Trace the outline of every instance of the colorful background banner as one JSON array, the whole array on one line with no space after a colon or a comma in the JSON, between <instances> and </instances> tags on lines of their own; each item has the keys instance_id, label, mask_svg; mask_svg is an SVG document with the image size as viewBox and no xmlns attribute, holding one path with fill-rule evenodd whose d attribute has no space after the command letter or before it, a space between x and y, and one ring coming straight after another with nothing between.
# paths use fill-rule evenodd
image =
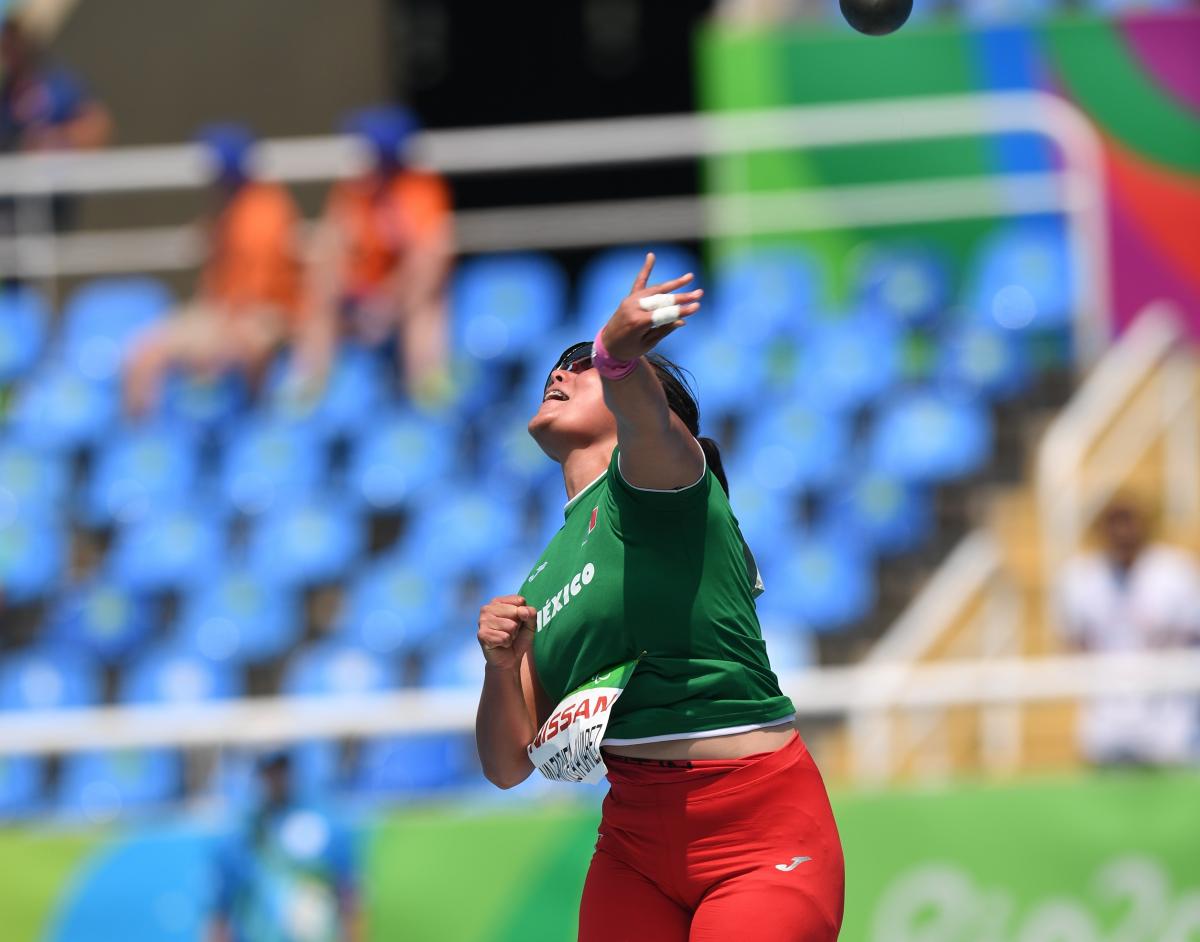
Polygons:
<instances>
[{"instance_id":1,"label":"colorful background banner","mask_svg":"<svg viewBox=\"0 0 1200 942\"><path fill-rule=\"evenodd\" d=\"M1200 46L1200 11L1106 19L1083 17L974 30L932 27L904 30L882 42L850 32L815 29L732 30L715 25L700 34L701 103L712 111L928 95L1031 89L1053 92L1071 101L1093 121L1102 138L1107 172L1113 286L1118 329L1148 302L1167 297L1178 303L1196 336L1200 334ZM1053 169L1056 158L1049 144L1026 134L825 149L806 153L771 153L713 159L708 166L707 185L714 193ZM918 233L961 259L992 223L970 221L921 226ZM801 237L842 273L851 248L872 233L841 231L831 235ZM903 236L904 230L893 226L888 233Z\"/></svg>"}]
</instances>

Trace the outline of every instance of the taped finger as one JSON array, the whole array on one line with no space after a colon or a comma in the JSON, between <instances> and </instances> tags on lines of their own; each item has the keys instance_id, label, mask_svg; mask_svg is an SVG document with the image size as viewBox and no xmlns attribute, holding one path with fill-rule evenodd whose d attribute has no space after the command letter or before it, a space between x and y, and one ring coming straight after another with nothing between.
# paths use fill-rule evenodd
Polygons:
<instances>
[{"instance_id":1,"label":"taped finger","mask_svg":"<svg viewBox=\"0 0 1200 942\"><path fill-rule=\"evenodd\" d=\"M681 305L672 304L668 306L659 308L653 311L651 318L651 326L658 327L673 323L679 320L681 316Z\"/></svg>"},{"instance_id":2,"label":"taped finger","mask_svg":"<svg viewBox=\"0 0 1200 942\"><path fill-rule=\"evenodd\" d=\"M675 304L675 296L672 294L654 294L639 299L639 305L643 311L653 311L669 307Z\"/></svg>"}]
</instances>

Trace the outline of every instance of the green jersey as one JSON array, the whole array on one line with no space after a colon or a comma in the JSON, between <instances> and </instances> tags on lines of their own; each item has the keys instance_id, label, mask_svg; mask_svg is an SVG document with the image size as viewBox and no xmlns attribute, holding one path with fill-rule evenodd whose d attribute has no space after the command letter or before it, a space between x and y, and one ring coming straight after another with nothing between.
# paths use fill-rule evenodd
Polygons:
<instances>
[{"instance_id":1,"label":"green jersey","mask_svg":"<svg viewBox=\"0 0 1200 942\"><path fill-rule=\"evenodd\" d=\"M538 612L533 651L538 677L548 696L556 702L601 671L635 658L641 658L621 698L614 708L605 743L622 744L743 731L790 720L795 713L769 666L754 603L758 574L723 489L709 469L695 485L672 492L637 489L620 476L619 451L615 449L607 471L567 503L565 522L536 563L520 592Z\"/></svg>"}]
</instances>

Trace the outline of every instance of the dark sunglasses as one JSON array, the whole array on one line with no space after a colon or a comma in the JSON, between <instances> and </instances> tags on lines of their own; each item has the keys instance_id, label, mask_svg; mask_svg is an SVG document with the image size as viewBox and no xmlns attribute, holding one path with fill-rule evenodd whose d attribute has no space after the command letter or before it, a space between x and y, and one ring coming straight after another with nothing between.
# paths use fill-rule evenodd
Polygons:
<instances>
[{"instance_id":1,"label":"dark sunglasses","mask_svg":"<svg viewBox=\"0 0 1200 942\"><path fill-rule=\"evenodd\" d=\"M592 367L592 341L584 341L574 344L567 348L560 356L548 375L544 387L544 392L548 389L553 380L554 373L560 371L575 373L583 372Z\"/></svg>"}]
</instances>

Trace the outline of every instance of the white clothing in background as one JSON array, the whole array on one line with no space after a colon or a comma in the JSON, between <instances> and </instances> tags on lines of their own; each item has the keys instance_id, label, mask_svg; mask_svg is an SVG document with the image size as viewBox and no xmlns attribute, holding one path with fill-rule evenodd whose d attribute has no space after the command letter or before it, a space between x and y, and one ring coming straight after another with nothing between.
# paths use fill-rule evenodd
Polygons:
<instances>
[{"instance_id":1,"label":"white clothing in background","mask_svg":"<svg viewBox=\"0 0 1200 942\"><path fill-rule=\"evenodd\" d=\"M1058 586L1061 623L1068 642L1097 653L1133 653L1200 644L1200 567L1190 555L1173 547L1154 545L1144 549L1129 572L1122 575L1103 553L1082 555L1067 563ZM1200 697L1174 694L1160 696L1104 698L1086 706L1081 717L1080 742L1089 760L1099 763L1129 761L1165 764L1185 762L1195 757L1200 733Z\"/></svg>"}]
</instances>

